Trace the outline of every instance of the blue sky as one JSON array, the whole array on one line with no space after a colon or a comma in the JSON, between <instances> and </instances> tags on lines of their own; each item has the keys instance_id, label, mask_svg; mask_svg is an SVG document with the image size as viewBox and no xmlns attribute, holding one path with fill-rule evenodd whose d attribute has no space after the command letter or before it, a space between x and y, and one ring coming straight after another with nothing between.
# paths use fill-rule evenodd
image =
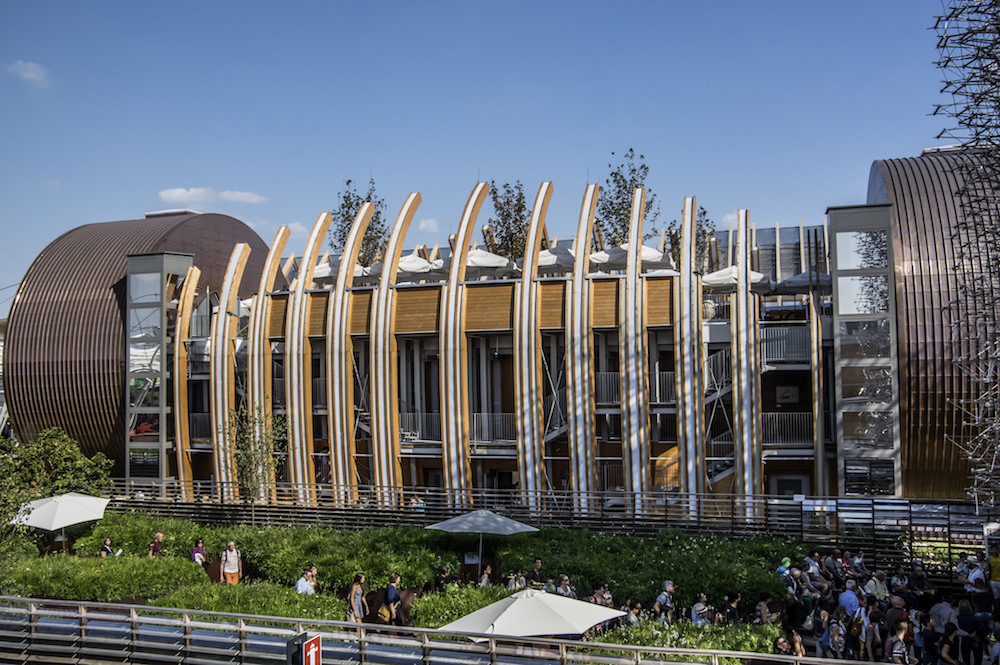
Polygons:
<instances>
[{"instance_id":1,"label":"blue sky","mask_svg":"<svg viewBox=\"0 0 1000 665\"><path fill-rule=\"evenodd\" d=\"M645 155L665 222L678 216L684 196L695 194L717 224L742 207L756 224L820 223L827 206L863 203L872 160L916 155L935 140L945 121L928 115L940 98L933 23L939 0L804 2L372 2L61 2L8 0L0 8L0 289L19 283L34 257L62 232L86 223L137 218L147 211L180 207L228 213L252 225L268 244L279 224L294 228L289 250L301 254L306 231L321 211L333 208L346 177L365 183L372 175L393 219L410 190L424 197L406 244L444 242L477 179L524 182L530 203L542 179L555 183L548 217L550 233L569 238L587 181L603 182L612 153L634 148ZM0 317L6 316L15 288L0 290Z\"/></svg>"}]
</instances>

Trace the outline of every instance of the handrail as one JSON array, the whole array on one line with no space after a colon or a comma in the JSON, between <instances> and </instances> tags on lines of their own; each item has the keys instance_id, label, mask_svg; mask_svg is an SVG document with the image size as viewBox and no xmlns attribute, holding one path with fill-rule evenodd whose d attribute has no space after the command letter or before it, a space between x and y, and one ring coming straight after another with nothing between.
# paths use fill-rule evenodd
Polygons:
<instances>
[{"instance_id":1,"label":"handrail","mask_svg":"<svg viewBox=\"0 0 1000 665\"><path fill-rule=\"evenodd\" d=\"M324 653L337 654L335 659L374 663L412 661L416 656L424 663L482 664L482 655L488 655L490 663L524 662L525 658L561 663L603 663L607 665L635 665L648 659L663 663L671 656L693 656L715 665L723 658L750 664L765 658L770 662L797 665L823 665L842 661L821 658L787 656L750 652L649 647L564 639L503 637L496 635L333 621L91 602L45 600L0 596L0 657L59 656L63 658L116 656L116 660L140 658L146 653L172 648L180 660L195 654L202 663L229 663L236 654L244 662L256 659L275 660L278 654L283 655L286 639L306 631L323 636ZM156 632L143 631L143 626L157 626Z\"/></svg>"}]
</instances>

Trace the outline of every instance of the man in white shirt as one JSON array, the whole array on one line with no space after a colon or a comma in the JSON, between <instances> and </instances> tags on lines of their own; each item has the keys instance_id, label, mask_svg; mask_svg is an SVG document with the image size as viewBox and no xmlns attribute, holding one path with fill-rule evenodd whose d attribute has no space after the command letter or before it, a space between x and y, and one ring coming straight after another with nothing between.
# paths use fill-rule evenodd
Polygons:
<instances>
[{"instance_id":1,"label":"man in white shirt","mask_svg":"<svg viewBox=\"0 0 1000 665\"><path fill-rule=\"evenodd\" d=\"M301 576L296 583L296 590L297 594L312 595L315 593L314 583L312 579L312 567L304 569L302 576Z\"/></svg>"}]
</instances>

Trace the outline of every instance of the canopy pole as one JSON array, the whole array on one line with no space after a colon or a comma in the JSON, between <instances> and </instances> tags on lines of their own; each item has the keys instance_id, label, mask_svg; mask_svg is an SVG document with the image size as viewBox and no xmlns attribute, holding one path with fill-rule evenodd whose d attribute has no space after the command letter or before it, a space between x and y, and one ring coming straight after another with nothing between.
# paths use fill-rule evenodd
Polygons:
<instances>
[{"instance_id":1,"label":"canopy pole","mask_svg":"<svg viewBox=\"0 0 1000 665\"><path fill-rule=\"evenodd\" d=\"M477 584L481 581L482 567L482 547L483 535L484 534L480 533L479 546L479 551L477 573Z\"/></svg>"}]
</instances>

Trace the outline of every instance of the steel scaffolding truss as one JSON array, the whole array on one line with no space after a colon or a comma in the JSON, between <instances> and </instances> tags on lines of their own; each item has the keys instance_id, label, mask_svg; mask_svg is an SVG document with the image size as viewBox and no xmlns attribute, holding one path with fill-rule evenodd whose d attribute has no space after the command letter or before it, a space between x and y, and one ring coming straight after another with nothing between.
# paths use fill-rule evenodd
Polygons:
<instances>
[{"instance_id":1,"label":"steel scaffolding truss","mask_svg":"<svg viewBox=\"0 0 1000 665\"><path fill-rule=\"evenodd\" d=\"M948 100L936 108L933 114L949 117L951 125L937 137L951 139L962 149L955 174L960 185L956 195L961 211L952 235L957 298L950 303L953 360L966 378L964 393L948 400L961 413L962 427L948 438L968 456L971 472L968 495L981 506L995 506L1000 495L1000 1L948 0L936 22L939 57L937 64L944 77L941 91Z\"/></svg>"}]
</instances>

